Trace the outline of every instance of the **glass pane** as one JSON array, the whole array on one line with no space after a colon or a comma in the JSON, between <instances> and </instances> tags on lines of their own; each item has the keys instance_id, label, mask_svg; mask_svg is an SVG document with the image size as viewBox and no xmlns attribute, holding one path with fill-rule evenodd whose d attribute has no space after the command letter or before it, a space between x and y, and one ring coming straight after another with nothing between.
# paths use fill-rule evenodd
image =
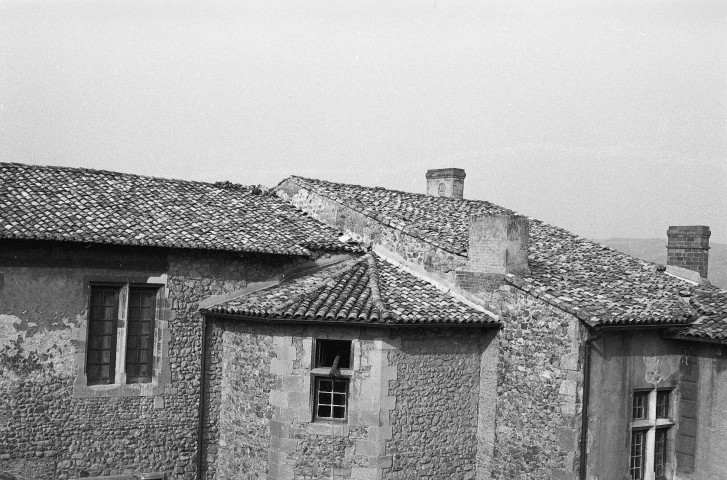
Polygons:
<instances>
[{"instance_id":1,"label":"glass pane","mask_svg":"<svg viewBox=\"0 0 727 480\"><path fill-rule=\"evenodd\" d=\"M345 418L345 407L334 407L333 410L333 418L336 418L341 419Z\"/></svg>"},{"instance_id":2,"label":"glass pane","mask_svg":"<svg viewBox=\"0 0 727 480\"><path fill-rule=\"evenodd\" d=\"M319 392L319 404L325 404L330 405L332 402L332 397L331 393L329 393Z\"/></svg>"},{"instance_id":3,"label":"glass pane","mask_svg":"<svg viewBox=\"0 0 727 480\"><path fill-rule=\"evenodd\" d=\"M332 382L330 381L325 380L321 380L319 386L320 390L329 392L332 391Z\"/></svg>"},{"instance_id":4,"label":"glass pane","mask_svg":"<svg viewBox=\"0 0 727 480\"><path fill-rule=\"evenodd\" d=\"M668 418L669 414L669 403L670 391L657 391L657 401L656 414L657 418Z\"/></svg>"},{"instance_id":5,"label":"glass pane","mask_svg":"<svg viewBox=\"0 0 727 480\"><path fill-rule=\"evenodd\" d=\"M648 412L647 404L648 402L648 392L634 392L633 401L633 419L645 419Z\"/></svg>"},{"instance_id":6,"label":"glass pane","mask_svg":"<svg viewBox=\"0 0 727 480\"><path fill-rule=\"evenodd\" d=\"M632 432L630 464L630 472L632 480L643 480L643 475L644 447L643 443L644 437L644 432L639 431Z\"/></svg>"},{"instance_id":7,"label":"glass pane","mask_svg":"<svg viewBox=\"0 0 727 480\"><path fill-rule=\"evenodd\" d=\"M334 387L334 391L336 392L345 393L346 391L346 382L344 381L336 381Z\"/></svg>"},{"instance_id":8,"label":"glass pane","mask_svg":"<svg viewBox=\"0 0 727 480\"><path fill-rule=\"evenodd\" d=\"M664 475L666 469L667 451L667 429L657 429L655 435L654 469L657 476Z\"/></svg>"},{"instance_id":9,"label":"glass pane","mask_svg":"<svg viewBox=\"0 0 727 480\"><path fill-rule=\"evenodd\" d=\"M345 406L346 402L346 398L345 394L334 394L333 405L338 405Z\"/></svg>"},{"instance_id":10,"label":"glass pane","mask_svg":"<svg viewBox=\"0 0 727 480\"><path fill-rule=\"evenodd\" d=\"M331 408L332 407L328 406L319 405L318 408L317 416L323 418L331 418Z\"/></svg>"}]
</instances>

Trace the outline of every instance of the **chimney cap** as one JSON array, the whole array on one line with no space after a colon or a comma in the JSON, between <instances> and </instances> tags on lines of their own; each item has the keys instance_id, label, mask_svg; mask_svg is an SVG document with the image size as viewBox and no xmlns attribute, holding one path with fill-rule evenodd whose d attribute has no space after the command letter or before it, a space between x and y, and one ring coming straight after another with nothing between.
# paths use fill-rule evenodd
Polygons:
<instances>
[{"instance_id":1,"label":"chimney cap","mask_svg":"<svg viewBox=\"0 0 727 480\"><path fill-rule=\"evenodd\" d=\"M698 225L693 225L691 226L669 226L667 231L667 235L671 237L674 236L703 236L707 237L711 236L710 226Z\"/></svg>"},{"instance_id":2,"label":"chimney cap","mask_svg":"<svg viewBox=\"0 0 727 480\"><path fill-rule=\"evenodd\" d=\"M466 175L465 170L460 168L445 168L441 169L431 169L426 172L426 179L449 178L459 178L464 179Z\"/></svg>"}]
</instances>

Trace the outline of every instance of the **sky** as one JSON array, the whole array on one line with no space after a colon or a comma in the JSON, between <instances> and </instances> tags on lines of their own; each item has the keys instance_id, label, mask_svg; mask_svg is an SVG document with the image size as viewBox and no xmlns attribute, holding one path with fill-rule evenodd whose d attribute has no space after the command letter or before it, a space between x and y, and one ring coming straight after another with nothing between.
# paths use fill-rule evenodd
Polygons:
<instances>
[{"instance_id":1,"label":"sky","mask_svg":"<svg viewBox=\"0 0 727 480\"><path fill-rule=\"evenodd\" d=\"M93 168L176 178L273 186L291 174L424 193L426 169L456 167L466 169L465 197L491 201L591 238L626 237L665 238L668 225L711 225L713 242L727 243L727 1L486 1L311 1L179 2L113 0L0 0L0 161Z\"/></svg>"}]
</instances>

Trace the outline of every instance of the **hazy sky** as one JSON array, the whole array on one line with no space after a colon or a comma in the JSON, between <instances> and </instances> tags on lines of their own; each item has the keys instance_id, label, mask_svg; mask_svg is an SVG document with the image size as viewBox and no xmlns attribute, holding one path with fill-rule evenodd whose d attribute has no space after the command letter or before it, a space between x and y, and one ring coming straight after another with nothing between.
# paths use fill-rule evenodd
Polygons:
<instances>
[{"instance_id":1,"label":"hazy sky","mask_svg":"<svg viewBox=\"0 0 727 480\"><path fill-rule=\"evenodd\" d=\"M590 237L665 237L669 224L710 224L713 241L727 243L727 2L686 1L462 1L317 1L165 2L30 0L12 2L0 0L0 161L88 167L207 181L223 180L272 186L290 174L424 193L427 168L456 167L466 168L465 197L486 199Z\"/></svg>"}]
</instances>

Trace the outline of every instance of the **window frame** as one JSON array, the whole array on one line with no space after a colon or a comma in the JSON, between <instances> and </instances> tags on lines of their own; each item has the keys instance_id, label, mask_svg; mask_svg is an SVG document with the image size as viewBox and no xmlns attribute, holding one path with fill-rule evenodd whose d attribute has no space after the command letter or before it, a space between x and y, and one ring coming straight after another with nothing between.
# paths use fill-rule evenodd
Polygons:
<instances>
[{"instance_id":1,"label":"window frame","mask_svg":"<svg viewBox=\"0 0 727 480\"><path fill-rule=\"evenodd\" d=\"M673 397L672 393L673 387L664 388L634 389L630 395L631 403L630 409L631 415L630 428L628 469L631 480L660 480L666 478L664 473L668 470L669 462L669 452L673 442L670 438L670 428L676 424L671 417L658 417L658 396L666 394L666 416L673 412ZM640 455L641 459L640 476L634 476L634 439L636 435L640 435L642 439L641 451ZM657 463L656 441L657 431L661 436L661 450L660 455L661 465L661 472L657 474ZM645 416L641 417L635 416L638 407L643 409ZM637 398L644 398L644 404L637 407Z\"/></svg>"},{"instance_id":2,"label":"window frame","mask_svg":"<svg viewBox=\"0 0 727 480\"><path fill-rule=\"evenodd\" d=\"M82 280L83 288L82 301L79 305L81 313L76 352L76 373L73 382L73 398L124 397L156 397L162 395L171 384L171 369L169 353L170 333L170 320L176 316L169 300L169 277L167 273L160 272L149 276L133 275L83 275ZM128 383L125 371L126 342L128 325L125 311L119 313L116 334L116 361L114 382L106 384L89 384L86 370L87 364L89 325L89 310L92 287L107 286L119 288L122 295L128 295L129 285L157 288L156 303L154 311L154 337L153 341L151 382L141 383ZM164 408L161 400L155 403L155 408Z\"/></svg>"},{"instance_id":3,"label":"window frame","mask_svg":"<svg viewBox=\"0 0 727 480\"><path fill-rule=\"evenodd\" d=\"M352 339L340 339L320 337L314 337L312 342L311 381L311 423L331 423L344 424L348 422L350 406L351 390L351 379L353 375L354 353L354 343ZM319 387L320 381L331 380L334 382L343 382L345 385L345 395L344 414L344 418L326 417L322 417L318 416L319 399ZM325 341L336 342L341 342L346 341L349 345L349 368L340 368L335 370L330 366L319 366L320 350ZM330 412L333 416L333 405Z\"/></svg>"}]
</instances>

